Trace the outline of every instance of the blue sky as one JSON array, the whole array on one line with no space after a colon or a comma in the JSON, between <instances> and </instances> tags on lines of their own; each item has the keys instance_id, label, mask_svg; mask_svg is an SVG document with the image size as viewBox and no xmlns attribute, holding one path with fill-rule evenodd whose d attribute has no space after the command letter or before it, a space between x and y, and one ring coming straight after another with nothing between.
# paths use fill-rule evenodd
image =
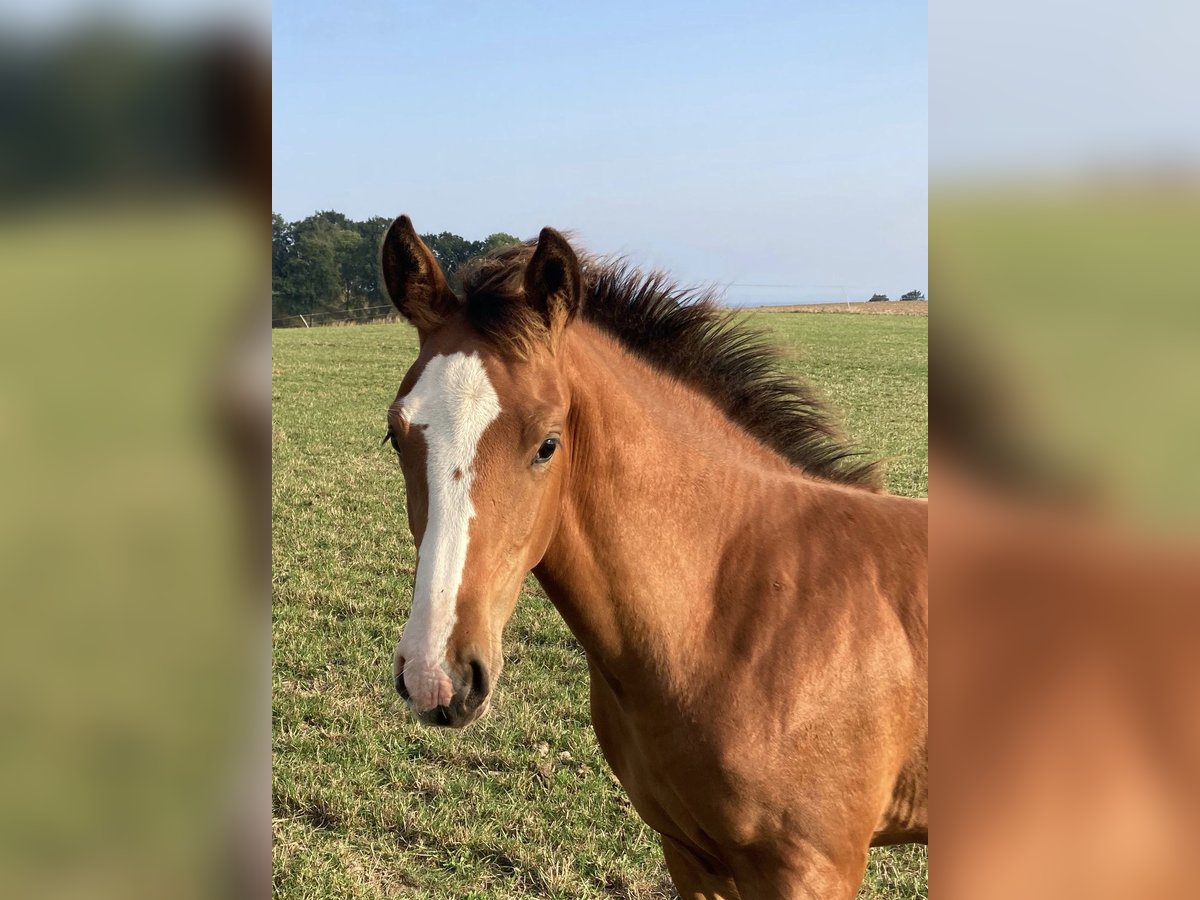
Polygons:
<instances>
[{"instance_id":1,"label":"blue sky","mask_svg":"<svg viewBox=\"0 0 1200 900\"><path fill-rule=\"evenodd\" d=\"M394 0L276 0L273 7L274 141L274 209L289 220L330 208L356 218L410 214L419 232L451 231L476 239L498 230L531 237L545 224L574 231L580 243L597 252L619 252L673 272L685 281L725 283L731 302L795 302L850 299L927 287L927 47L924 2L758 3L401 3Z\"/></svg>"}]
</instances>

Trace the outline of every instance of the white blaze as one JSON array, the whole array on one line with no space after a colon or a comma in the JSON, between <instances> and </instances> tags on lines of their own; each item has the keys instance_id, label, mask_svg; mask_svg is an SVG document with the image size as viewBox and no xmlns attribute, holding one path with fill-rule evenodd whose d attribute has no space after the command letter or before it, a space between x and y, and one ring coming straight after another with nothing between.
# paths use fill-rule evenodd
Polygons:
<instances>
[{"instance_id":1,"label":"white blaze","mask_svg":"<svg viewBox=\"0 0 1200 900\"><path fill-rule=\"evenodd\" d=\"M456 621L456 602L466 560L470 521L475 513L471 498L475 456L482 434L501 412L498 398L479 357L460 353L432 357L410 392L401 401L400 415L413 427L421 427L426 450L427 520L420 547L411 615L396 650L396 660L405 659L404 682L418 712L451 702L453 689L443 666L449 639Z\"/></svg>"}]
</instances>

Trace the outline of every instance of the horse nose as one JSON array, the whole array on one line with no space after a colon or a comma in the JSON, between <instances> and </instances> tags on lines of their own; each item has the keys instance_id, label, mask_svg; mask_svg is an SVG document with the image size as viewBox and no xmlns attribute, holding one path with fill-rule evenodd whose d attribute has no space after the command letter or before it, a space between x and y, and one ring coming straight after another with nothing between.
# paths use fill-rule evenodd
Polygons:
<instances>
[{"instance_id":1,"label":"horse nose","mask_svg":"<svg viewBox=\"0 0 1200 900\"><path fill-rule=\"evenodd\" d=\"M477 659L472 659L467 666L470 674L468 692L464 700L474 700L476 705L488 696L490 689L490 682L487 669L484 663ZM394 677L394 685L397 692L404 700L410 699L410 694L405 684L404 677L404 661L400 660L397 672Z\"/></svg>"},{"instance_id":2,"label":"horse nose","mask_svg":"<svg viewBox=\"0 0 1200 900\"><path fill-rule=\"evenodd\" d=\"M475 700L476 706L486 698L490 691L490 680L488 676L488 671L484 663L478 659L472 659L469 663L470 675L470 697Z\"/></svg>"},{"instance_id":3,"label":"horse nose","mask_svg":"<svg viewBox=\"0 0 1200 900\"><path fill-rule=\"evenodd\" d=\"M425 711L414 711L419 721L427 725L457 728L470 724L481 714L481 708L488 702L490 691L490 680L488 665L478 658L472 658L451 675L451 681L455 689L450 703L435 706ZM411 698L404 681L404 669L401 664L393 682L399 695L407 701Z\"/></svg>"}]
</instances>

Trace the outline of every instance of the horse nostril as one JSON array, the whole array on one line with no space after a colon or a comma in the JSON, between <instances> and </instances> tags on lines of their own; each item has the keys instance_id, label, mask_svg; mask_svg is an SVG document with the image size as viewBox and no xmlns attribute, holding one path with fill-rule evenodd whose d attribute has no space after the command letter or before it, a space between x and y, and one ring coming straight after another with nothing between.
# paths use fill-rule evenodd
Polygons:
<instances>
[{"instance_id":1,"label":"horse nostril","mask_svg":"<svg viewBox=\"0 0 1200 900\"><path fill-rule=\"evenodd\" d=\"M410 699L410 695L404 683L403 671L395 675L395 688L397 692L402 698L406 700Z\"/></svg>"},{"instance_id":2,"label":"horse nostril","mask_svg":"<svg viewBox=\"0 0 1200 900\"><path fill-rule=\"evenodd\" d=\"M470 662L470 667L472 675L472 693L481 698L487 695L488 691L488 683L485 671L481 663L475 659Z\"/></svg>"},{"instance_id":3,"label":"horse nostril","mask_svg":"<svg viewBox=\"0 0 1200 900\"><path fill-rule=\"evenodd\" d=\"M437 716L439 724L449 724L451 720L450 713L448 707L439 705L436 709Z\"/></svg>"}]
</instances>

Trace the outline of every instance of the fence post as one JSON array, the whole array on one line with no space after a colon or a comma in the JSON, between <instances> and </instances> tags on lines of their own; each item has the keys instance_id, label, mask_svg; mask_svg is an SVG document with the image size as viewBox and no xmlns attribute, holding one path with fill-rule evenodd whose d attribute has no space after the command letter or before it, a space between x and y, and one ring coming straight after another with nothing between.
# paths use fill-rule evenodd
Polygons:
<instances>
[{"instance_id":1,"label":"fence post","mask_svg":"<svg viewBox=\"0 0 1200 900\"><path fill-rule=\"evenodd\" d=\"M302 313L299 317L300 317L306 328L310 327L308 322Z\"/></svg>"}]
</instances>

